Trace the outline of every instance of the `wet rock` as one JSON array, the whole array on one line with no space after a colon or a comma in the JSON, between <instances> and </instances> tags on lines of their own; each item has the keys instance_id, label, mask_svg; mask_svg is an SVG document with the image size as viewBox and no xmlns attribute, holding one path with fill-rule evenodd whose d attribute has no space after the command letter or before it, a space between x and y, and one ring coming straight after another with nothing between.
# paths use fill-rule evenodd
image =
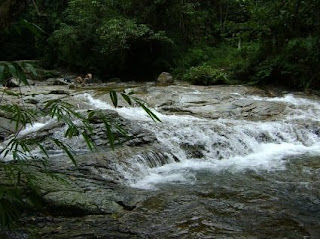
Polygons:
<instances>
[{"instance_id":1,"label":"wet rock","mask_svg":"<svg viewBox=\"0 0 320 239\"><path fill-rule=\"evenodd\" d=\"M61 89L57 90L52 90L48 93L51 94L59 94L57 95L62 94L69 94L69 92L65 90L59 90Z\"/></svg>"},{"instance_id":2,"label":"wet rock","mask_svg":"<svg viewBox=\"0 0 320 239\"><path fill-rule=\"evenodd\" d=\"M32 218L28 217L21 218L25 221L26 225L30 225L33 235L37 235L37 238L106 238L114 239L141 238L141 236L139 236L135 233L127 229L125 225L121 225L116 217L111 215L98 215L76 216L71 217L67 216L61 216L57 217L37 215Z\"/></svg>"},{"instance_id":3,"label":"wet rock","mask_svg":"<svg viewBox=\"0 0 320 239\"><path fill-rule=\"evenodd\" d=\"M174 81L173 77L170 73L166 72L162 72L158 77L156 81L156 84L162 86L164 86L169 85L174 83Z\"/></svg>"},{"instance_id":4,"label":"wet rock","mask_svg":"<svg viewBox=\"0 0 320 239\"><path fill-rule=\"evenodd\" d=\"M16 231L16 232L9 231L5 232L1 232L0 230L0 238L11 239L28 239L29 237L27 233L23 232Z\"/></svg>"},{"instance_id":5,"label":"wet rock","mask_svg":"<svg viewBox=\"0 0 320 239\"><path fill-rule=\"evenodd\" d=\"M233 105L237 107L240 111L243 118L248 118L252 120L261 120L273 118L277 117L283 113L286 107L285 105L281 103L265 101L245 100L238 100L240 101L233 102Z\"/></svg>"},{"instance_id":6,"label":"wet rock","mask_svg":"<svg viewBox=\"0 0 320 239\"><path fill-rule=\"evenodd\" d=\"M185 143L183 145L182 143L180 147L186 152L186 153L189 158L203 158L204 156L203 151L205 150L204 145L193 145Z\"/></svg>"},{"instance_id":7,"label":"wet rock","mask_svg":"<svg viewBox=\"0 0 320 239\"><path fill-rule=\"evenodd\" d=\"M35 105L39 103L39 99L38 99L35 97L26 97L28 98L24 98L25 103L34 104L35 104Z\"/></svg>"},{"instance_id":8,"label":"wet rock","mask_svg":"<svg viewBox=\"0 0 320 239\"><path fill-rule=\"evenodd\" d=\"M16 127L15 122L7 118L1 117L0 118L0 141L2 141L7 137L13 133L16 132Z\"/></svg>"},{"instance_id":9,"label":"wet rock","mask_svg":"<svg viewBox=\"0 0 320 239\"><path fill-rule=\"evenodd\" d=\"M169 150L157 140L157 135L150 130L151 126L148 121L142 129L140 122L122 118L115 111L101 111L127 131L127 136L121 135L116 129L112 129L121 144L119 148L116 141L115 150L110 149L107 135L101 119L95 116L91 119L94 134L93 139L99 147L95 153L84 151L86 144L79 139L74 141L70 139L66 141L76 152L77 167L67 157L51 155L46 169L57 176L58 180L45 173L45 169L40 166L27 169L32 171L35 178L34 186L38 189L45 206L41 212L25 214L20 221L23 229L41 238L200 238L214 236L224 238L234 237L241 238L257 238L271 233L274 238L303 238L306 233L302 230L306 222L297 223L286 215L277 215L277 211L288 210L290 203L295 210L294 200L287 204L287 191L283 190L283 198L278 199L277 190L269 190L276 184L269 180L271 174L264 175L266 179L253 182L253 177L244 184L241 180L247 173L218 173L204 170L198 174L194 174L196 186L180 183L180 176L174 184L160 183L158 191L137 189L128 187L145 176L140 170L147 168L151 173L157 167L180 161L170 154ZM261 90L239 86L229 87L217 87L179 86L171 85L167 87L141 87L139 93L153 106L162 111L196 116L200 123L204 118L215 119L221 118L226 119L265 120L281 119L288 106L282 103L242 98L253 92L260 94ZM213 158L222 159L231 157L235 151L230 142L235 139L227 130L235 130L234 125L227 122L223 127L212 128L212 133L220 132L216 139L205 145L188 143L179 144L189 158L202 158L206 153L206 147L212 146L216 151L212 153ZM63 124L45 126L36 133L31 133L30 137L41 139L62 132ZM47 100L62 97L59 95L48 95L47 91L64 90L64 86L46 86L46 92L38 98L38 105ZM86 102L67 96L66 101L75 104L80 109L87 109ZM235 154L246 153L249 147L240 139L236 139L239 149ZM269 143L272 137L266 133L256 134L257 141ZM260 190L263 183L269 183L261 190L265 195L261 196L252 192L254 187ZM309 126L319 135L319 124ZM279 186L295 180L286 178ZM312 215L308 210L296 215ZM55 150L52 145L45 144L45 148ZM167 176L165 170L158 176ZM207 125L203 125L203 131L208 130ZM208 177L207 181L202 181L201 177ZM280 208L280 202L285 203L284 207ZM315 210L318 201L314 199ZM302 177L308 177L305 172ZM278 178L281 173L277 172Z\"/></svg>"},{"instance_id":10,"label":"wet rock","mask_svg":"<svg viewBox=\"0 0 320 239\"><path fill-rule=\"evenodd\" d=\"M198 86L191 86L195 89L192 91L189 87L184 92L184 88L176 86L171 86L163 88L165 87L152 88L149 93L152 97L147 98L148 102L154 102L159 109L167 113L192 115L201 117L214 119L223 118L255 120L264 120L276 118L281 118L286 109L285 103L260 100L250 99L245 99L244 95L255 90L250 88L246 89L242 87L232 87L228 88L222 87L213 87L205 89ZM263 90L257 90L254 92L262 94ZM234 92L242 92L243 96L239 93ZM166 94L166 98L162 96Z\"/></svg>"}]
</instances>

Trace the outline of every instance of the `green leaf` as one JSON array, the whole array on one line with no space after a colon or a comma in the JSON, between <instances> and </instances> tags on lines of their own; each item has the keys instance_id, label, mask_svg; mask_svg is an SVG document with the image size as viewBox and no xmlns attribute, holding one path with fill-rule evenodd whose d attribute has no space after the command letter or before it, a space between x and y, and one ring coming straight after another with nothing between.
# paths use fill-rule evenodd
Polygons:
<instances>
[{"instance_id":1,"label":"green leaf","mask_svg":"<svg viewBox=\"0 0 320 239\"><path fill-rule=\"evenodd\" d=\"M11 73L11 76L15 77L13 78L18 78L18 75L17 70L13 64L11 63L7 63L8 68L10 73Z\"/></svg>"},{"instance_id":2,"label":"green leaf","mask_svg":"<svg viewBox=\"0 0 320 239\"><path fill-rule=\"evenodd\" d=\"M145 103L140 100L136 98L135 97L135 102L141 107L142 107L147 114L151 117L154 122L161 122L161 121L149 108L145 106Z\"/></svg>"},{"instance_id":3,"label":"green leaf","mask_svg":"<svg viewBox=\"0 0 320 239\"><path fill-rule=\"evenodd\" d=\"M96 149L96 145L95 144L90 138L88 134L84 131L83 130L82 135L89 149L92 151L95 149Z\"/></svg>"},{"instance_id":4,"label":"green leaf","mask_svg":"<svg viewBox=\"0 0 320 239\"><path fill-rule=\"evenodd\" d=\"M6 66L2 64L0 64L0 84L2 85L6 82L4 82L6 77L5 76L5 72Z\"/></svg>"},{"instance_id":5,"label":"green leaf","mask_svg":"<svg viewBox=\"0 0 320 239\"><path fill-rule=\"evenodd\" d=\"M75 159L73 154L72 151L69 150L70 146L69 149L66 144L57 139L53 138L52 137L52 141L61 149L66 153L71 160L75 166L77 166L77 162L76 159Z\"/></svg>"},{"instance_id":6,"label":"green leaf","mask_svg":"<svg viewBox=\"0 0 320 239\"><path fill-rule=\"evenodd\" d=\"M38 144L38 145L41 150L46 156L48 159L49 157L49 156L46 149L40 144Z\"/></svg>"},{"instance_id":7,"label":"green leaf","mask_svg":"<svg viewBox=\"0 0 320 239\"><path fill-rule=\"evenodd\" d=\"M19 80L19 84L20 86L22 82L25 85L29 85L28 80L27 82L26 76L22 68L19 64L15 63L13 63L14 66L16 70L17 74L18 82Z\"/></svg>"},{"instance_id":8,"label":"green leaf","mask_svg":"<svg viewBox=\"0 0 320 239\"><path fill-rule=\"evenodd\" d=\"M121 93L121 95L126 102L131 106L132 104L131 98L126 94L124 93L125 92Z\"/></svg>"},{"instance_id":9,"label":"green leaf","mask_svg":"<svg viewBox=\"0 0 320 239\"><path fill-rule=\"evenodd\" d=\"M24 63L24 66L27 71L32 73L34 76L38 76L37 72L33 65L29 63Z\"/></svg>"},{"instance_id":10,"label":"green leaf","mask_svg":"<svg viewBox=\"0 0 320 239\"><path fill-rule=\"evenodd\" d=\"M22 20L21 24L23 25L28 29L35 35L39 36L42 33L47 34L44 30L37 25L33 23L31 23L24 19L25 20Z\"/></svg>"},{"instance_id":11,"label":"green leaf","mask_svg":"<svg viewBox=\"0 0 320 239\"><path fill-rule=\"evenodd\" d=\"M111 100L115 108L116 106L117 108L118 103L118 99L117 94L116 92L112 90L112 91L109 92Z\"/></svg>"},{"instance_id":12,"label":"green leaf","mask_svg":"<svg viewBox=\"0 0 320 239\"><path fill-rule=\"evenodd\" d=\"M113 151L114 149L114 137L113 133L111 129L111 126L109 124L105 124L107 132L107 136L110 144L110 146L112 149Z\"/></svg>"},{"instance_id":13,"label":"green leaf","mask_svg":"<svg viewBox=\"0 0 320 239\"><path fill-rule=\"evenodd\" d=\"M66 131L64 136L69 138L73 138L71 137L75 136L79 135L79 131L77 127L77 125L76 127L73 123L72 125L70 125Z\"/></svg>"}]
</instances>

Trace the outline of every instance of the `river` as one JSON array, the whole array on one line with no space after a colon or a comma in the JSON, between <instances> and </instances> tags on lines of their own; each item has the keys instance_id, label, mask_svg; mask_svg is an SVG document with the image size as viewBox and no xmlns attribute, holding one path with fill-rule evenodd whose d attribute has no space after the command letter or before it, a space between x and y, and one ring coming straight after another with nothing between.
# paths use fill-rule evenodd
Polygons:
<instances>
[{"instance_id":1,"label":"river","mask_svg":"<svg viewBox=\"0 0 320 239\"><path fill-rule=\"evenodd\" d=\"M117 219L116 225L122 225L117 230L125 234L112 234L111 238L312 238L320 238L320 97L296 93L275 93L251 87L237 86L224 87L220 86L206 87L178 85L163 87L147 85L126 89L149 103L151 109L160 118L161 122L154 122L140 107L129 107L120 101L120 107L114 110L107 95L100 89L93 89L72 93L71 100L80 110L97 109L114 111L140 129L148 131L155 139L151 142L136 146L139 150L126 146L117 153L118 158L112 158L113 163L107 167L116 176L112 179L119 187L131 189L133 194L142 197L133 203L134 196L129 196L120 203L125 208L125 212L111 214ZM70 216L63 219L67 225L48 222L53 228L58 227L64 232L61 237L73 234L72 238L94 238L108 234L99 234L101 229L94 229L95 225L88 226L86 237L78 226L70 226ZM106 173L97 170L101 165L90 168L94 163L87 163L83 175L72 172L72 179L88 177L88 172L111 179ZM20 134L27 134L41 129L51 122L47 120L29 127ZM99 194L103 187L96 189L96 184L84 189ZM84 144L76 140L72 143L74 149ZM60 206L65 201L51 197L49 201L57 200ZM92 202L99 204L103 198L95 197ZM93 219L98 227L102 217ZM46 229L42 235L49 236L53 234ZM50 195L56 194L57 189L50 189ZM80 206L85 203L81 201L73 205ZM147 148L147 153L140 149ZM78 229L83 234L76 234ZM69 170L66 166L62 171Z\"/></svg>"},{"instance_id":2,"label":"river","mask_svg":"<svg viewBox=\"0 0 320 239\"><path fill-rule=\"evenodd\" d=\"M153 123L141 109L124 107L117 110L120 115L154 132L159 143L169 149L168 162L164 165L154 164L152 168L137 156L131 164L119 165L118 170L123 176L122 183L143 190L158 191L155 196L144 202L141 209L131 215L132 227L141 232L155 237L196 238L320 238L320 108L319 99L307 97L297 94L286 94L276 97L269 97L228 90L223 93L204 88L189 88L184 92L184 88L173 86L171 90L155 89L149 90L148 100L153 103L154 108L162 123ZM215 108L229 108L225 101L237 106L247 107L255 103L265 111L270 109L258 103L274 103L283 110L259 119L256 115L247 116L251 109L230 116L230 112L239 108L228 109L228 116L212 117L216 113ZM83 95L93 107L102 109L111 108L105 101L96 99L88 95ZM162 101L156 97L162 94L166 98ZM211 104L210 97L220 100ZM163 109L169 104L174 110Z\"/></svg>"}]
</instances>

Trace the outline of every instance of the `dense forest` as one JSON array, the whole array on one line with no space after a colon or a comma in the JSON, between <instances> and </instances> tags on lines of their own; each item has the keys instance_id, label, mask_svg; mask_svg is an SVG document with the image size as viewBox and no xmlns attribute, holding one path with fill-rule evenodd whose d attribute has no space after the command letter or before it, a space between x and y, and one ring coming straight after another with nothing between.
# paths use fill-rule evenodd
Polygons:
<instances>
[{"instance_id":1,"label":"dense forest","mask_svg":"<svg viewBox=\"0 0 320 239\"><path fill-rule=\"evenodd\" d=\"M202 238L214 235L218 238L316 238L320 235L319 194L320 116L319 100L320 84L320 0L50 0L0 0L0 82L3 86L0 101L0 238ZM162 71L179 82L168 87L153 82ZM97 84L88 84L91 88L84 87L93 74ZM202 87L193 85L233 85L229 87ZM139 118L145 114L152 119Z\"/></svg>"},{"instance_id":2,"label":"dense forest","mask_svg":"<svg viewBox=\"0 0 320 239\"><path fill-rule=\"evenodd\" d=\"M162 71L167 71L173 74L176 79L185 80L195 84L221 84L238 83L283 85L301 89L319 88L320 76L319 70L320 60L320 2L316 0L305 1L301 0L220 0L214 1L204 0L97 0L93 1L81 0L58 0L54 1L42 0L6 0L1 3L0 61L8 61L26 59L39 59L46 68L61 68L79 73L93 72L105 80L116 77L122 80L152 80Z\"/></svg>"}]
</instances>

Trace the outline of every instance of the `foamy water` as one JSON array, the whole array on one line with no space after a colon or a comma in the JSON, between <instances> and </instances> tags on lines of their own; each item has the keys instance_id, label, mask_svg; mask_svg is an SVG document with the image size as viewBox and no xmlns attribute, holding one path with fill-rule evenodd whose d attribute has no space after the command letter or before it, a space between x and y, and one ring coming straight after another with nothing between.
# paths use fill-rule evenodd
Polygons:
<instances>
[{"instance_id":1,"label":"foamy water","mask_svg":"<svg viewBox=\"0 0 320 239\"><path fill-rule=\"evenodd\" d=\"M40 122L36 122L32 124L27 124L24 129L20 131L18 135L21 136L22 136L39 131L40 130L46 126L56 121L56 119L50 119L48 120L44 119Z\"/></svg>"},{"instance_id":2,"label":"foamy water","mask_svg":"<svg viewBox=\"0 0 320 239\"><path fill-rule=\"evenodd\" d=\"M122 116L151 131L155 134L159 143L169 152L167 156L168 160L165 165L155 162L156 167L151 167L143 161L143 156L138 156L127 164L123 165L119 164L116 169L122 175L123 183L135 187L147 189L154 189L158 183L192 183L196 182L195 171L200 170L205 170L217 172L222 171L238 172L248 170L265 171L286 170L287 159L303 155L320 155L320 107L317 101L289 95L283 97L271 98L252 96L248 96L249 99L265 101L281 102L287 105L286 115L279 121L267 121L259 122L221 118L216 120L200 118L188 115L166 115L151 109L163 121L155 123L141 107L129 107L115 108L111 105L86 93L76 96L78 100L82 100L88 104L89 108L98 109L115 110ZM56 120L52 119L28 125L18 135L23 136L37 131ZM63 138L64 132L56 131L54 137ZM80 140L76 137L67 142L76 144ZM8 155L5 160L11 160L12 156ZM174 158L178 158L179 162L175 162Z\"/></svg>"},{"instance_id":3,"label":"foamy water","mask_svg":"<svg viewBox=\"0 0 320 239\"><path fill-rule=\"evenodd\" d=\"M155 188L158 183L166 183L170 182L181 183L187 182L191 183L195 182L194 171L199 170L220 171L227 170L231 171L256 170L286 170L286 158L302 155L320 155L320 135L316 132L319 128L320 110L319 103L313 100L305 99L289 95L282 97L273 98L257 97L248 97L252 99L287 103L289 107L288 115L285 120L277 121L251 122L253 121L222 119L214 120L204 119L186 115L182 116L172 115L165 115L154 111L162 121L161 123L154 123L141 108L121 108L116 110L121 116L135 121L142 126L154 132L159 142L167 148L181 162L173 162L160 167L150 168L142 165L134 167L133 171L120 166L119 172L123 174L127 184L135 187L147 189ZM94 108L111 109L112 107L103 101L95 99L86 94L85 97ZM295 119L303 119L310 123L316 124L318 128L313 128L309 125L303 125L295 123Z\"/></svg>"}]
</instances>

